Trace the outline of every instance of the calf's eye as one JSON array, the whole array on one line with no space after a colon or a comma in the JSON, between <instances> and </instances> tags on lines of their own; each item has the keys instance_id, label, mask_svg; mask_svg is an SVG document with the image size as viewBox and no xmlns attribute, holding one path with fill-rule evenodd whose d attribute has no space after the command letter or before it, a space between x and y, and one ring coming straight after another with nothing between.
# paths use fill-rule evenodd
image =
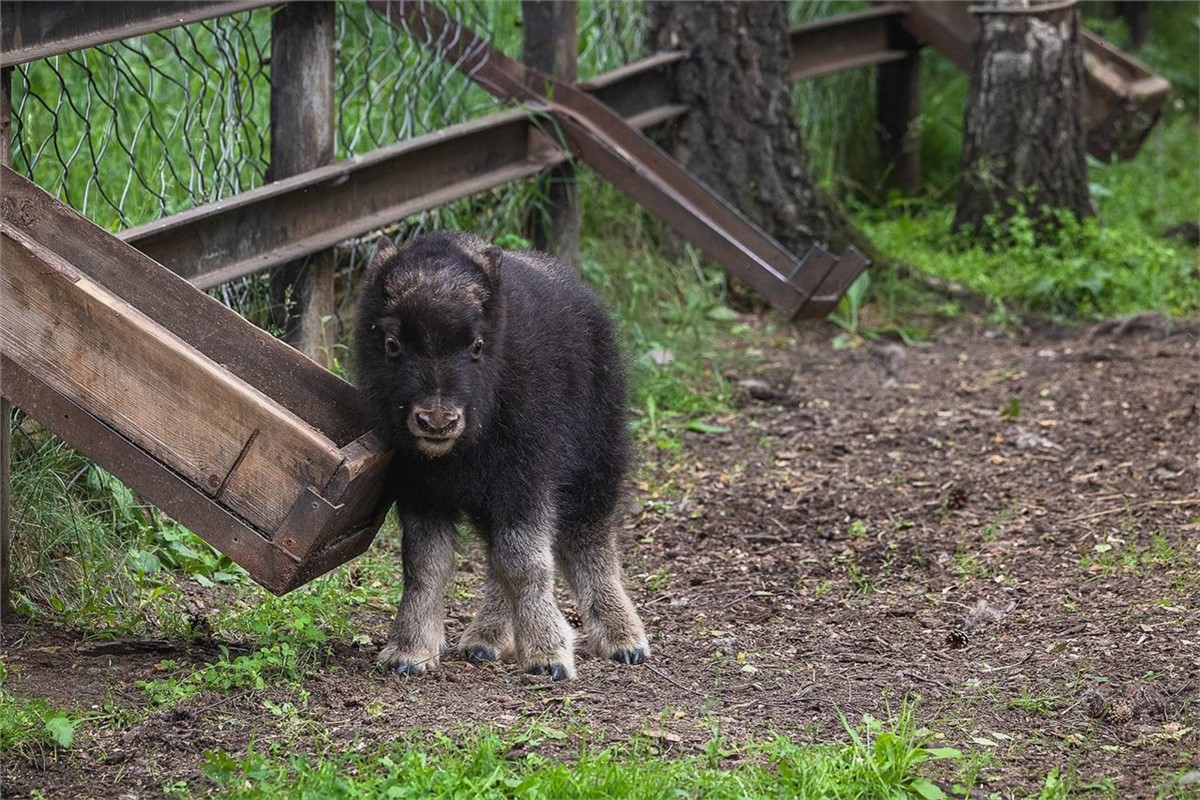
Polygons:
<instances>
[{"instance_id":1,"label":"calf's eye","mask_svg":"<svg viewBox=\"0 0 1200 800\"><path fill-rule=\"evenodd\" d=\"M395 337L389 335L385 338L384 347L386 355L390 358L395 358L399 356L400 352L400 345L398 341Z\"/></svg>"},{"instance_id":2,"label":"calf's eye","mask_svg":"<svg viewBox=\"0 0 1200 800\"><path fill-rule=\"evenodd\" d=\"M482 338L476 338L470 348L470 354L473 359L478 360L482 355L484 343Z\"/></svg>"}]
</instances>

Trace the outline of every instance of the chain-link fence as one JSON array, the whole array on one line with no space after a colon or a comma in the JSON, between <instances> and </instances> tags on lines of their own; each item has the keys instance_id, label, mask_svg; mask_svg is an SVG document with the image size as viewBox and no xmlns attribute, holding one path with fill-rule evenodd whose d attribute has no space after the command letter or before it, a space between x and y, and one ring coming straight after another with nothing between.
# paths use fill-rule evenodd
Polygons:
<instances>
[{"instance_id":1,"label":"chain-link fence","mask_svg":"<svg viewBox=\"0 0 1200 800\"><path fill-rule=\"evenodd\" d=\"M119 231L262 185L270 162L271 6L40 60L17 67L13 87L13 166L109 231ZM340 2L336 6L335 156L341 160L498 110L501 105L445 57L451 41L427 46L362 3ZM870 97L870 70L799 83L795 89L799 119L817 171L829 177L845 162L855 128L871 125L869 105L843 103L846 93ZM578 4L578 71L582 80L648 54L648 11L642 2L587 0ZM493 237L521 231L523 219L540 200L536 181L521 181L397 222L400 237L434 227L465 227ZM510 56L520 57L522 44L520 1L459 0L442 4L458 22ZM221 287L216 294L254 320L265 320L267 295L258 276ZM366 256L361 242L346 242L340 249L342 311L348 306L351 286ZM791 3L792 20L798 22L852 9L857 4L828 0Z\"/></svg>"},{"instance_id":2,"label":"chain-link fence","mask_svg":"<svg viewBox=\"0 0 1200 800\"><path fill-rule=\"evenodd\" d=\"M262 185L270 162L271 7L208 20L18 66L13 83L13 167L109 231L119 231ZM425 46L362 3L343 2L336 5L335 154L340 160L498 110L501 105L443 57L450 42ZM594 0L579 4L580 76L615 68L642 55L645 25L641 3ZM401 236L432 227L468 227L490 237L518 231L527 208L538 200L535 182L526 180L398 222ZM521 57L521 3L462 0L445 4L453 18L511 56ZM252 318L262 319L262 279L254 276L218 290L218 296ZM356 241L342 246L344 290L361 267L365 254ZM351 292L341 291L345 307Z\"/></svg>"},{"instance_id":3,"label":"chain-link fence","mask_svg":"<svg viewBox=\"0 0 1200 800\"><path fill-rule=\"evenodd\" d=\"M114 232L260 185L268 161L270 10L262 10L210 20L18 66L13 84L13 167L102 226Z\"/></svg>"}]
</instances>

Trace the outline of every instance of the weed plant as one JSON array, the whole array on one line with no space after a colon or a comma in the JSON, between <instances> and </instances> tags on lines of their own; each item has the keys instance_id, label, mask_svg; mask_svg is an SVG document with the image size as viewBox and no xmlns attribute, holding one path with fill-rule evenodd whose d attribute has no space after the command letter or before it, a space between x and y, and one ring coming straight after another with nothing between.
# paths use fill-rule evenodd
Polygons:
<instances>
[{"instance_id":1,"label":"weed plant","mask_svg":"<svg viewBox=\"0 0 1200 800\"><path fill-rule=\"evenodd\" d=\"M818 797L827 798L945 798L943 790L920 774L919 766L932 759L956 761L962 756L954 749L929 747L930 732L916 727L908 709L888 726L867 716L859 726L847 728L850 742L830 745L800 745L784 738L738 747L714 737L701 754L664 757L659 744L645 736L625 745L598 749L585 745L568 760L538 752L570 734L536 725L513 735L480 731L457 740L438 733L429 741L413 737L361 752L314 757L298 755L277 744L235 755L218 749L207 754L204 777L229 797L352 797L573 798L583 797L676 798ZM519 759L509 755L517 748L529 751Z\"/></svg>"},{"instance_id":2,"label":"weed plant","mask_svg":"<svg viewBox=\"0 0 1200 800\"><path fill-rule=\"evenodd\" d=\"M13 695L7 688L7 669L0 661L0 758L20 758L36 765L43 765L62 751L71 747L80 718L65 710L53 708L44 700L23 698Z\"/></svg>"}]
</instances>

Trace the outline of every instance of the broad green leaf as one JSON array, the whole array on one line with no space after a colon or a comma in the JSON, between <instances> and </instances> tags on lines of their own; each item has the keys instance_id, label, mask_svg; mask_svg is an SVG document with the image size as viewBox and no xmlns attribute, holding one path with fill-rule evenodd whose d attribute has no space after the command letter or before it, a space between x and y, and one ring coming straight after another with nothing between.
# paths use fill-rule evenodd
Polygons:
<instances>
[{"instance_id":1,"label":"broad green leaf","mask_svg":"<svg viewBox=\"0 0 1200 800\"><path fill-rule=\"evenodd\" d=\"M918 777L911 782L910 788L922 797L928 800L940 800L946 796L943 790L927 779Z\"/></svg>"},{"instance_id":2,"label":"broad green leaf","mask_svg":"<svg viewBox=\"0 0 1200 800\"><path fill-rule=\"evenodd\" d=\"M51 737L58 746L65 749L71 747L76 726L75 722L64 716L59 715L48 718L45 723L45 728Z\"/></svg>"}]
</instances>

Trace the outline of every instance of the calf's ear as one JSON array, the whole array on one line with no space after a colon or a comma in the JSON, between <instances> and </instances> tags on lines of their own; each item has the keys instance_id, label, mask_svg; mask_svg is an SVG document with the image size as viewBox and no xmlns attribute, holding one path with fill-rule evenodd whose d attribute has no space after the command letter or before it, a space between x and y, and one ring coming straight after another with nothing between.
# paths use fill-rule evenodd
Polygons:
<instances>
[{"instance_id":1,"label":"calf's ear","mask_svg":"<svg viewBox=\"0 0 1200 800\"><path fill-rule=\"evenodd\" d=\"M385 235L381 235L377 241L375 252L367 272L367 278L371 278L390 265L399 253L399 249L392 239Z\"/></svg>"},{"instance_id":2,"label":"calf's ear","mask_svg":"<svg viewBox=\"0 0 1200 800\"><path fill-rule=\"evenodd\" d=\"M480 253L476 259L492 290L495 291L499 284L502 258L503 254L502 249L492 244L488 244Z\"/></svg>"}]
</instances>

